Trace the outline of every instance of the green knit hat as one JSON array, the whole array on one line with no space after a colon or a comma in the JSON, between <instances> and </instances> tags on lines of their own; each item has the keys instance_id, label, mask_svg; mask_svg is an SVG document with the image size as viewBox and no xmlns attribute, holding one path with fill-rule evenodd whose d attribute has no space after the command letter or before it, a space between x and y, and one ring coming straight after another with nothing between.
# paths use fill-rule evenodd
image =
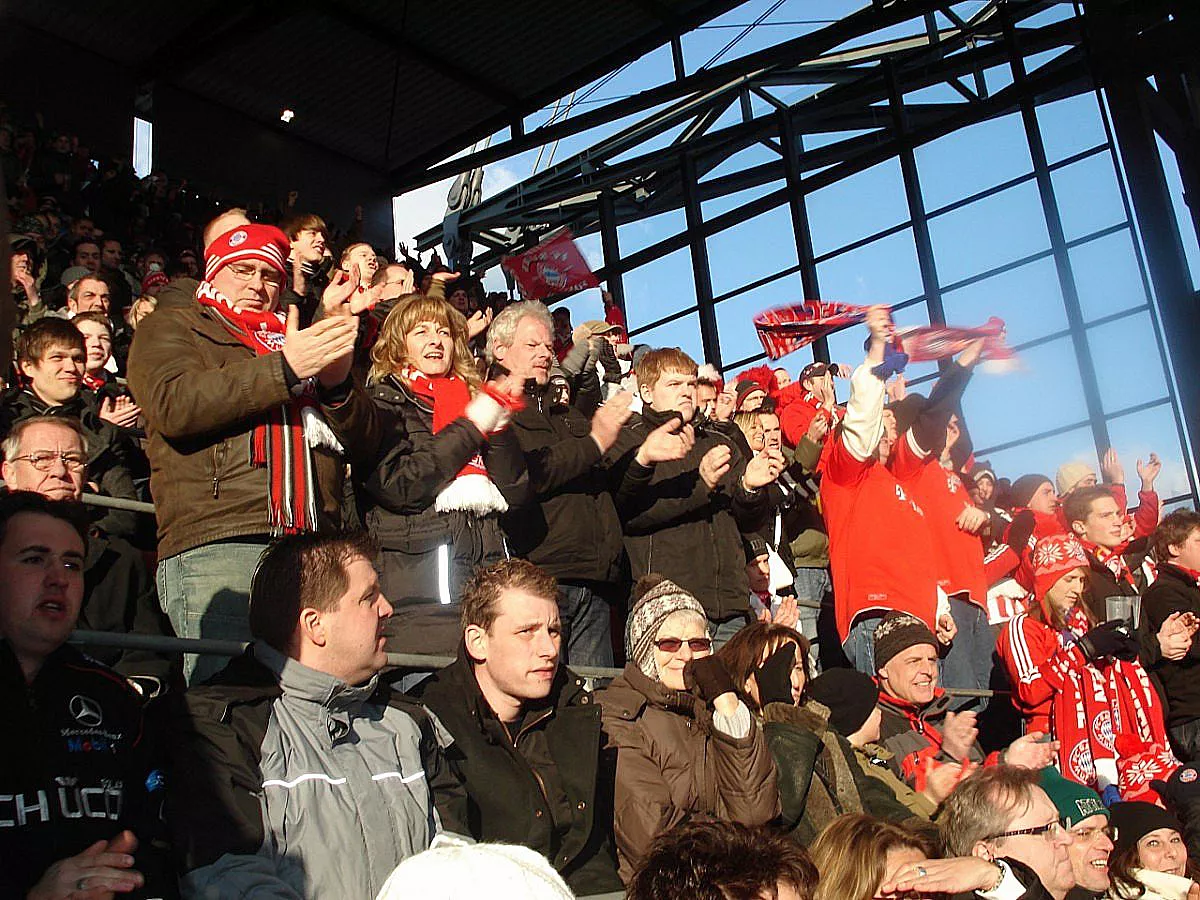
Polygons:
<instances>
[{"instance_id":1,"label":"green knit hat","mask_svg":"<svg viewBox=\"0 0 1200 900\"><path fill-rule=\"evenodd\" d=\"M1040 770L1040 785L1058 810L1062 825L1068 829L1072 828L1093 815L1101 814L1108 818L1110 814L1097 793L1086 786L1065 778L1057 769L1051 766Z\"/></svg>"}]
</instances>

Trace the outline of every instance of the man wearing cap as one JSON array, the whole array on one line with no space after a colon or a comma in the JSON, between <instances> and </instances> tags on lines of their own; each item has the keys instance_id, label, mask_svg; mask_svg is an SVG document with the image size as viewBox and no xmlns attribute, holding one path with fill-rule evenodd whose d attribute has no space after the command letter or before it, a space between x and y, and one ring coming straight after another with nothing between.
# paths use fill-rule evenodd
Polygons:
<instances>
[{"instance_id":1,"label":"man wearing cap","mask_svg":"<svg viewBox=\"0 0 1200 900\"><path fill-rule=\"evenodd\" d=\"M1115 449L1110 447L1104 455L1100 466L1104 482L1099 481L1095 473L1087 463L1079 461L1071 461L1060 466L1056 474L1055 485L1061 504L1065 504L1070 494L1079 489L1102 486L1108 489L1123 513L1128 507L1124 468ZM1134 513L1135 537L1142 537L1151 534L1158 523L1159 499L1154 486L1163 465L1155 453L1151 453L1144 464L1139 458L1136 467L1141 482L1138 497L1138 506Z\"/></svg>"},{"instance_id":2,"label":"man wearing cap","mask_svg":"<svg viewBox=\"0 0 1200 900\"><path fill-rule=\"evenodd\" d=\"M1058 747L1057 742L1041 742L1043 735L1037 731L1020 737L1001 753L985 756L977 741L976 715L972 712L951 713L948 694L938 686L938 641L925 623L917 617L897 611L884 616L874 634L874 656L880 692L879 705L882 711L879 742L894 755L893 769L918 791L925 791L929 781L942 765L995 764L1001 762L1011 765L1041 769L1051 762Z\"/></svg>"},{"instance_id":3,"label":"man wearing cap","mask_svg":"<svg viewBox=\"0 0 1200 900\"><path fill-rule=\"evenodd\" d=\"M310 531L340 522L345 446L371 443L372 404L350 377L357 320L334 314L300 330L297 308L279 309L289 247L286 235L272 226L244 224L219 235L205 250L205 275L190 304L162 306L138 327L129 357L129 384L146 418L159 536L158 590L162 602L179 636L246 640L249 582L261 551L273 535ZM221 660L188 658L184 668L192 682L215 672ZM337 309L344 297L328 297L330 309Z\"/></svg>"},{"instance_id":4,"label":"man wearing cap","mask_svg":"<svg viewBox=\"0 0 1200 900\"><path fill-rule=\"evenodd\" d=\"M1109 860L1114 848L1110 814L1097 793L1085 786L1065 778L1054 767L1047 767L1039 773L1040 786L1058 810L1060 823L1073 839L1067 850L1070 859L1075 885L1067 895L1067 900L1096 900L1110 889Z\"/></svg>"},{"instance_id":5,"label":"man wearing cap","mask_svg":"<svg viewBox=\"0 0 1200 900\"><path fill-rule=\"evenodd\" d=\"M781 389L778 400L784 442L790 447L795 447L807 433L813 418L819 414L827 419L831 429L841 419L842 411L837 405L833 376L841 371L837 365L814 361L803 369L798 380Z\"/></svg>"}]
</instances>

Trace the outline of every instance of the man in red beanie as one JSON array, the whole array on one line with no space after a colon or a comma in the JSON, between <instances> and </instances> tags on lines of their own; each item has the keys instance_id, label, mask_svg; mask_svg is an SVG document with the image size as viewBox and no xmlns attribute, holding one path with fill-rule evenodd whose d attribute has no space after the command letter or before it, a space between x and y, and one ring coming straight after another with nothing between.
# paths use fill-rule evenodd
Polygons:
<instances>
[{"instance_id":1,"label":"man in red beanie","mask_svg":"<svg viewBox=\"0 0 1200 900\"><path fill-rule=\"evenodd\" d=\"M339 525L346 448L364 444L373 425L370 401L350 377L358 320L346 315L330 315L301 330L296 307L279 309L290 243L273 225L239 224L212 240L205 250L205 272L192 304L161 308L138 327L129 358L129 383L146 417L159 536L158 591L178 636L248 640L248 587L260 553L273 536ZM221 659L189 657L184 667L190 681L197 681L220 668ZM330 311L349 309L335 293L349 284L331 287L324 298Z\"/></svg>"}]
</instances>

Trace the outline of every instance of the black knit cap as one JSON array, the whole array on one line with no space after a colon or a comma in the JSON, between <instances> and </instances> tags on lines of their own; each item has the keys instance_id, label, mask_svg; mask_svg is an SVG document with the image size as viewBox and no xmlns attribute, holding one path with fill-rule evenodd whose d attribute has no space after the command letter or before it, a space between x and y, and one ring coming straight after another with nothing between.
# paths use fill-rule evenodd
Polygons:
<instances>
[{"instance_id":1,"label":"black knit cap","mask_svg":"<svg viewBox=\"0 0 1200 900\"><path fill-rule=\"evenodd\" d=\"M1028 474L1020 477L1013 482L1009 491L1009 498L1014 509L1026 507L1034 494L1043 483L1054 484L1049 477L1037 474Z\"/></svg>"},{"instance_id":2,"label":"black knit cap","mask_svg":"<svg viewBox=\"0 0 1200 900\"><path fill-rule=\"evenodd\" d=\"M807 684L806 695L830 709L829 722L832 728L845 737L852 735L866 723L877 703L879 695L879 688L874 679L851 668L830 668Z\"/></svg>"},{"instance_id":3,"label":"black knit cap","mask_svg":"<svg viewBox=\"0 0 1200 900\"><path fill-rule=\"evenodd\" d=\"M922 620L910 614L898 611L891 611L885 615L875 631L874 642L875 672L879 672L895 655L913 646L927 644L937 648L937 642L933 633Z\"/></svg>"},{"instance_id":4,"label":"black knit cap","mask_svg":"<svg viewBox=\"0 0 1200 900\"><path fill-rule=\"evenodd\" d=\"M1114 837L1115 853L1119 853L1134 845L1147 834L1158 829L1167 828L1183 833L1181 823L1169 812L1156 804L1138 801L1114 803L1109 809L1110 821L1116 832Z\"/></svg>"}]
</instances>

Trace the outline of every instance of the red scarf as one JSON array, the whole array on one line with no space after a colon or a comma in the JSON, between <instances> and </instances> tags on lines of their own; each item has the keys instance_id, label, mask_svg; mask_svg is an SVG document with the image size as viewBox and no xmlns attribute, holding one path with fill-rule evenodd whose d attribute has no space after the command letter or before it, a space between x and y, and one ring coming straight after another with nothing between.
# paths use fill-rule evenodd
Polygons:
<instances>
[{"instance_id":1,"label":"red scarf","mask_svg":"<svg viewBox=\"0 0 1200 900\"><path fill-rule=\"evenodd\" d=\"M304 435L302 409L316 405L306 392L267 413L266 420L254 426L251 437L250 460L253 466L266 468L268 476L268 519L272 532L294 533L314 530L317 526L317 491L309 448ZM209 309L238 340L259 357L282 350L285 340L285 316L278 312L236 311L227 298L205 281L197 288L196 299L201 305Z\"/></svg>"},{"instance_id":2,"label":"red scarf","mask_svg":"<svg viewBox=\"0 0 1200 900\"><path fill-rule=\"evenodd\" d=\"M85 371L82 380L83 386L93 391L98 391L106 385L107 381L104 377L93 375Z\"/></svg>"},{"instance_id":3,"label":"red scarf","mask_svg":"<svg viewBox=\"0 0 1200 900\"><path fill-rule=\"evenodd\" d=\"M1077 640L1091 627L1083 610L1077 607L1069 614L1066 628L1059 632L1060 643L1065 651L1058 665L1064 688L1054 698L1051 714L1052 733L1060 742L1059 767L1066 777L1097 789L1096 761L1111 761L1111 771L1116 771L1118 757L1144 752L1152 753L1169 746L1161 703L1140 663L1109 659L1099 666L1089 663L1077 646ZM1122 749L1119 755L1116 746L1116 736L1122 736Z\"/></svg>"},{"instance_id":4,"label":"red scarf","mask_svg":"<svg viewBox=\"0 0 1200 900\"><path fill-rule=\"evenodd\" d=\"M1123 581L1130 586L1136 588L1134 579L1127 562L1121 552L1121 548L1109 549L1080 538L1081 544L1087 552L1091 554L1098 562L1106 567L1119 581Z\"/></svg>"},{"instance_id":5,"label":"red scarf","mask_svg":"<svg viewBox=\"0 0 1200 900\"><path fill-rule=\"evenodd\" d=\"M482 455L477 451L459 471L452 482L440 492L435 502L435 509L440 512L456 510L485 515L489 513L507 511L508 505L490 478ZM470 386L460 377L452 372L445 376L428 376L412 366L405 366L400 377L412 392L426 401L432 408L434 434L466 415L466 409L471 400ZM489 391L489 396L496 396Z\"/></svg>"}]
</instances>

